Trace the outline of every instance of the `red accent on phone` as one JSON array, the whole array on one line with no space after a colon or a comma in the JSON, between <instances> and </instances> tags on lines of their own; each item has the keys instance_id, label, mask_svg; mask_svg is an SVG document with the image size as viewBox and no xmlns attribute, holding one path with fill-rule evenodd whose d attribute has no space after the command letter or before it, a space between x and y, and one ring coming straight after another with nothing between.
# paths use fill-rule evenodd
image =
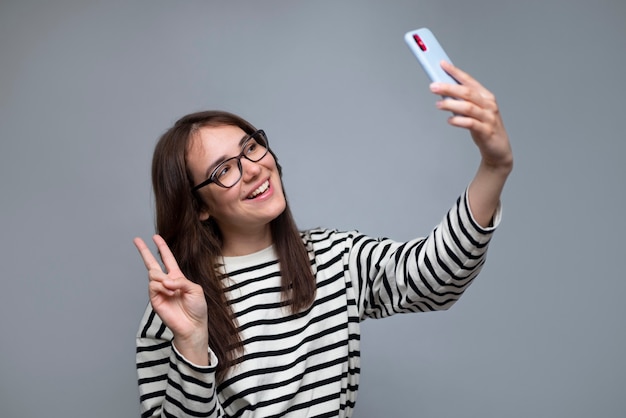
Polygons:
<instances>
[{"instance_id":1,"label":"red accent on phone","mask_svg":"<svg viewBox=\"0 0 626 418\"><path fill-rule=\"evenodd\" d=\"M426 51L427 49L427 47L419 36L420 35L415 34L413 37L416 42L422 51Z\"/></svg>"}]
</instances>

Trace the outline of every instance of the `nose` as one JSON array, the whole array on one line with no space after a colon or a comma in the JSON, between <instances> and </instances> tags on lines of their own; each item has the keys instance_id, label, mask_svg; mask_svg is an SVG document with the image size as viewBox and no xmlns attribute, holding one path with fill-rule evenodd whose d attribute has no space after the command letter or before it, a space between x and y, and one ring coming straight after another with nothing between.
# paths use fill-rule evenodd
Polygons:
<instances>
[{"instance_id":1,"label":"nose","mask_svg":"<svg viewBox=\"0 0 626 418\"><path fill-rule=\"evenodd\" d=\"M245 158L241 158L242 176L243 181L249 181L254 179L261 173L261 168L258 162L253 162Z\"/></svg>"}]
</instances>

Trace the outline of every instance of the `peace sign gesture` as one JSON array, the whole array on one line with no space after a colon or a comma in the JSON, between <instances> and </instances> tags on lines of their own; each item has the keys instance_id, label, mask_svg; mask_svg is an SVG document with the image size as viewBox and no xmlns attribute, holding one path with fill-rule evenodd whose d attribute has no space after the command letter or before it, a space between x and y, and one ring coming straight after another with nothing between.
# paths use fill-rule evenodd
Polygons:
<instances>
[{"instance_id":1,"label":"peace sign gesture","mask_svg":"<svg viewBox=\"0 0 626 418\"><path fill-rule=\"evenodd\" d=\"M135 238L133 241L139 252L148 271L149 281L149 296L152 307L169 329L173 332L176 348L189 360L197 364L208 364L208 325L207 306L202 287L184 277L173 254L161 236L157 235L152 237L157 247L166 270L164 272L159 263L145 243L141 238Z\"/></svg>"}]
</instances>

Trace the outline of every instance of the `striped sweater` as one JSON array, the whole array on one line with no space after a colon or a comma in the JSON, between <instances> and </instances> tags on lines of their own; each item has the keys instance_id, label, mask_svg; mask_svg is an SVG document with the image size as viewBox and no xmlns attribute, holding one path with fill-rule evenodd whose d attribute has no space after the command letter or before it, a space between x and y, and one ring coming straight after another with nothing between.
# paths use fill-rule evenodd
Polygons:
<instances>
[{"instance_id":1,"label":"striped sweater","mask_svg":"<svg viewBox=\"0 0 626 418\"><path fill-rule=\"evenodd\" d=\"M142 417L350 417L356 400L360 371L360 321L369 318L382 318L397 313L419 312L447 309L457 300L479 272L485 260L487 245L500 217L500 210L493 219L493 228L481 228L473 219L464 193L439 225L426 237L402 243L386 239L374 239L355 231L347 232L325 229L303 231L303 240L309 251L317 283L317 293L313 305L304 312L294 315L281 306L279 265L272 247L243 257L224 257L225 269L228 274L225 285L228 299L233 306L245 348L241 362L230 370L224 381L215 380L216 359L209 349L211 366L197 366L186 360L171 343L173 335L148 304L138 332L136 355Z\"/></svg>"}]
</instances>

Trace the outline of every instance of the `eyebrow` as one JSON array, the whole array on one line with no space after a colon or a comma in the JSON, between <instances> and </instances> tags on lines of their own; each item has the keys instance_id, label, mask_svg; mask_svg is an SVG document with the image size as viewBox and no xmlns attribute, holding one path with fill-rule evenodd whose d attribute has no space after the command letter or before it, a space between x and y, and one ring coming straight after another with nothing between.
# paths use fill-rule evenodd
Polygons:
<instances>
[{"instance_id":1,"label":"eyebrow","mask_svg":"<svg viewBox=\"0 0 626 418\"><path fill-rule=\"evenodd\" d=\"M228 159L233 157L224 156L224 154L211 164L208 167L205 173L205 178L208 178L212 174L213 170L223 162ZM252 134L246 134L238 141L238 146L241 148L246 141L250 138L251 138Z\"/></svg>"}]
</instances>

